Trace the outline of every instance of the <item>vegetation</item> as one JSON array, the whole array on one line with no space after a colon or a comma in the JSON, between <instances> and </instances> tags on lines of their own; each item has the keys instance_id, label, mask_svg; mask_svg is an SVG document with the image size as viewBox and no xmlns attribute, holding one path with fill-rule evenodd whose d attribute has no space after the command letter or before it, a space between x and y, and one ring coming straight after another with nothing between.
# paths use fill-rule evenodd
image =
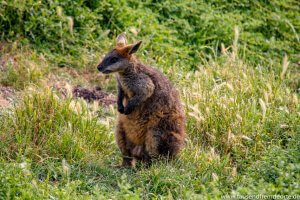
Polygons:
<instances>
[{"instance_id":1,"label":"vegetation","mask_svg":"<svg viewBox=\"0 0 300 200\"><path fill-rule=\"evenodd\" d=\"M299 58L300 4L295 0L243 0L239 1L207 0L196 1L188 0L165 1L153 0L138 1L112 0L99 1L71 0L61 1L1 0L0 5L0 87L13 88L15 92L9 106L1 107L1 99L5 94L0 92L0 199L202 199L220 199L227 195L300 195L300 130L299 95L300 81ZM114 37L124 30L131 41L144 40L138 56L141 60L163 71L177 87L185 106L187 119L186 129L188 136L185 149L178 159L172 161L158 160L151 167L140 166L136 169L120 169L121 156L114 141L114 126L117 109L115 105L108 106L75 98L72 93L72 86L94 87L99 85L103 90L116 94L114 76L102 76L95 70L99 60L114 44Z\"/></svg>"}]
</instances>

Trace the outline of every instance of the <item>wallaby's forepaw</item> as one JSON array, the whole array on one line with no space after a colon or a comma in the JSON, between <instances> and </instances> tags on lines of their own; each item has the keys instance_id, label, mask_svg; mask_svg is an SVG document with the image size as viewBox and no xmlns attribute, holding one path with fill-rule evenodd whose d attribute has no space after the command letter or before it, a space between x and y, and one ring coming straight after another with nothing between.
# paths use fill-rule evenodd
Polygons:
<instances>
[{"instance_id":1,"label":"wallaby's forepaw","mask_svg":"<svg viewBox=\"0 0 300 200\"><path fill-rule=\"evenodd\" d=\"M124 110L125 110L123 106L121 107L122 106L118 106L118 108L117 108L119 113L124 114Z\"/></svg>"},{"instance_id":2,"label":"wallaby's forepaw","mask_svg":"<svg viewBox=\"0 0 300 200\"><path fill-rule=\"evenodd\" d=\"M129 106L127 106L124 110L124 114L127 115L128 115L133 112L134 108L135 107Z\"/></svg>"}]
</instances>

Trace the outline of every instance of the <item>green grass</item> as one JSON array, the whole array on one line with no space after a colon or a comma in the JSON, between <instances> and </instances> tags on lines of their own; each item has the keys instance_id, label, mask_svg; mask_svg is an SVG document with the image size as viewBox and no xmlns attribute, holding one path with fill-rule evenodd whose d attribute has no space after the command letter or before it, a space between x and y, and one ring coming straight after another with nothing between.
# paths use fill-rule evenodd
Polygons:
<instances>
[{"instance_id":1,"label":"green grass","mask_svg":"<svg viewBox=\"0 0 300 200\"><path fill-rule=\"evenodd\" d=\"M0 110L0 199L221 199L223 195L299 195L300 159L299 53L299 3L293 0L283 1L224 1L220 0L206 1L100 1L30 1L9 0L0 2L0 23L2 40L0 44L0 85L16 89L15 99L9 106ZM115 105L107 107L73 98L69 86L77 84L88 87L99 86L108 92L116 93L114 76L102 76L95 70L100 58L114 43L112 39L120 31L127 31L130 42L142 38L144 42L138 57L145 62L163 71L174 84L180 93L187 117L186 130L187 134L186 147L177 159L171 161L163 160L155 161L151 167L139 166L135 169L120 169L121 155L114 141L114 131L117 111ZM65 90L65 95L60 94L61 89Z\"/></svg>"}]
</instances>

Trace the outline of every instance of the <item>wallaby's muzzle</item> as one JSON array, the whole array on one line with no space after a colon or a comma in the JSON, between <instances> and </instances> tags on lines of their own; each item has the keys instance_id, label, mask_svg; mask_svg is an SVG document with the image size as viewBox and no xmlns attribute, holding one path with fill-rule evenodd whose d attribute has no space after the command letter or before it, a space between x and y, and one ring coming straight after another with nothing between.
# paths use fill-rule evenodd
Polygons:
<instances>
[{"instance_id":1,"label":"wallaby's muzzle","mask_svg":"<svg viewBox=\"0 0 300 200\"><path fill-rule=\"evenodd\" d=\"M97 68L98 70L104 74L108 74L113 72L112 71L108 69L106 68L108 67L103 66L102 63L100 63Z\"/></svg>"},{"instance_id":2,"label":"wallaby's muzzle","mask_svg":"<svg viewBox=\"0 0 300 200\"><path fill-rule=\"evenodd\" d=\"M107 71L101 62L97 67L98 70L103 73L106 74L110 73L108 69Z\"/></svg>"},{"instance_id":3,"label":"wallaby's muzzle","mask_svg":"<svg viewBox=\"0 0 300 200\"><path fill-rule=\"evenodd\" d=\"M104 65L103 67L101 62L97 67L98 71L103 72L104 70Z\"/></svg>"}]
</instances>

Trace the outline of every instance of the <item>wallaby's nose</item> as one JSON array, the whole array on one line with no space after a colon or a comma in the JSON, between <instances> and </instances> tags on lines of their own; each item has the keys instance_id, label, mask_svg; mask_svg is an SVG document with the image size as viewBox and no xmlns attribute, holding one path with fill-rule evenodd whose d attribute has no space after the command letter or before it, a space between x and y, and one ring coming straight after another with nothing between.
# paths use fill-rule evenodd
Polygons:
<instances>
[{"instance_id":1,"label":"wallaby's nose","mask_svg":"<svg viewBox=\"0 0 300 200\"><path fill-rule=\"evenodd\" d=\"M103 67L101 66L101 62L97 67L97 68L101 73L103 69Z\"/></svg>"}]
</instances>

